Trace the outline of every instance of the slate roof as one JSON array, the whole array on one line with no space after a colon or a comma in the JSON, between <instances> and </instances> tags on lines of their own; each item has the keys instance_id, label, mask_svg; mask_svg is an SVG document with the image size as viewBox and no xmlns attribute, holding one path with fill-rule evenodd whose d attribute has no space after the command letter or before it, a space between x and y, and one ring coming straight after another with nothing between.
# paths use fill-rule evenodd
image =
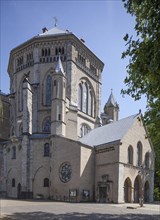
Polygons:
<instances>
[{"instance_id":1,"label":"slate roof","mask_svg":"<svg viewBox=\"0 0 160 220\"><path fill-rule=\"evenodd\" d=\"M118 107L116 106L118 106L117 102L116 102L113 94L111 90L111 93L107 102L108 103L106 103L104 108L110 106Z\"/></svg>"},{"instance_id":2,"label":"slate roof","mask_svg":"<svg viewBox=\"0 0 160 220\"><path fill-rule=\"evenodd\" d=\"M65 31L60 29L56 27L53 28L41 34L39 34L39 36L43 36L54 35L69 34L70 32L66 30Z\"/></svg>"},{"instance_id":3,"label":"slate roof","mask_svg":"<svg viewBox=\"0 0 160 220\"><path fill-rule=\"evenodd\" d=\"M134 114L136 115L133 115L115 122L111 123L95 129L91 130L88 134L78 140L81 142L81 143L92 146L96 146L116 141L120 141L127 132L134 122L139 114Z\"/></svg>"}]
</instances>

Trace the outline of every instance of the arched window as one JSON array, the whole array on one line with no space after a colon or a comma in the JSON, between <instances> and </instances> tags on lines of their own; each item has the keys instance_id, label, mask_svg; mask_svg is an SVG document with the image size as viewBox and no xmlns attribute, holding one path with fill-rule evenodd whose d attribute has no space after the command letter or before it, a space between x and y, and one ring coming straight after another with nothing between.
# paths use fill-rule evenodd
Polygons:
<instances>
[{"instance_id":1,"label":"arched window","mask_svg":"<svg viewBox=\"0 0 160 220\"><path fill-rule=\"evenodd\" d=\"M80 136L82 137L91 131L91 128L86 124L82 124L80 130Z\"/></svg>"},{"instance_id":2,"label":"arched window","mask_svg":"<svg viewBox=\"0 0 160 220\"><path fill-rule=\"evenodd\" d=\"M50 148L49 143L45 143L44 146L44 157L49 157L50 155Z\"/></svg>"},{"instance_id":3,"label":"arched window","mask_svg":"<svg viewBox=\"0 0 160 220\"><path fill-rule=\"evenodd\" d=\"M45 56L47 56L47 49L45 49Z\"/></svg>"},{"instance_id":4,"label":"arched window","mask_svg":"<svg viewBox=\"0 0 160 220\"><path fill-rule=\"evenodd\" d=\"M50 56L50 48L48 48L48 56Z\"/></svg>"},{"instance_id":5,"label":"arched window","mask_svg":"<svg viewBox=\"0 0 160 220\"><path fill-rule=\"evenodd\" d=\"M56 46L55 53L57 56L58 54L58 50Z\"/></svg>"},{"instance_id":6,"label":"arched window","mask_svg":"<svg viewBox=\"0 0 160 220\"><path fill-rule=\"evenodd\" d=\"M49 133L51 132L51 119L52 118L48 117L44 120L42 128L42 132Z\"/></svg>"},{"instance_id":7,"label":"arched window","mask_svg":"<svg viewBox=\"0 0 160 220\"><path fill-rule=\"evenodd\" d=\"M12 149L12 159L16 159L16 146L13 146Z\"/></svg>"},{"instance_id":8,"label":"arched window","mask_svg":"<svg viewBox=\"0 0 160 220\"><path fill-rule=\"evenodd\" d=\"M62 54L64 54L64 47L62 47Z\"/></svg>"},{"instance_id":9,"label":"arched window","mask_svg":"<svg viewBox=\"0 0 160 220\"><path fill-rule=\"evenodd\" d=\"M83 93L82 86L83 85L79 84L78 89L78 109L82 111L82 95Z\"/></svg>"},{"instance_id":10,"label":"arched window","mask_svg":"<svg viewBox=\"0 0 160 220\"><path fill-rule=\"evenodd\" d=\"M88 114L92 116L93 114L93 96L91 91L89 91L88 100Z\"/></svg>"},{"instance_id":11,"label":"arched window","mask_svg":"<svg viewBox=\"0 0 160 220\"><path fill-rule=\"evenodd\" d=\"M45 52L44 54L44 49L42 49L42 56L44 56Z\"/></svg>"},{"instance_id":12,"label":"arched window","mask_svg":"<svg viewBox=\"0 0 160 220\"><path fill-rule=\"evenodd\" d=\"M23 109L23 80L22 80L19 87L18 94L18 107L19 111L22 111Z\"/></svg>"},{"instance_id":13,"label":"arched window","mask_svg":"<svg viewBox=\"0 0 160 220\"><path fill-rule=\"evenodd\" d=\"M128 148L128 163L133 165L133 148L134 147L130 146Z\"/></svg>"},{"instance_id":14,"label":"arched window","mask_svg":"<svg viewBox=\"0 0 160 220\"><path fill-rule=\"evenodd\" d=\"M78 109L89 115L93 117L94 107L94 98L93 91L89 83L87 82L82 80L82 81L83 82L79 83L78 88Z\"/></svg>"},{"instance_id":15,"label":"arched window","mask_svg":"<svg viewBox=\"0 0 160 220\"><path fill-rule=\"evenodd\" d=\"M49 187L49 179L47 178L44 179L44 185L43 183L44 187Z\"/></svg>"},{"instance_id":16,"label":"arched window","mask_svg":"<svg viewBox=\"0 0 160 220\"><path fill-rule=\"evenodd\" d=\"M46 81L46 104L47 106L51 106L51 101L52 87L52 77L49 75L48 74Z\"/></svg>"},{"instance_id":17,"label":"arched window","mask_svg":"<svg viewBox=\"0 0 160 220\"><path fill-rule=\"evenodd\" d=\"M149 153L148 151L145 155L145 168L149 168Z\"/></svg>"},{"instance_id":18,"label":"arched window","mask_svg":"<svg viewBox=\"0 0 160 220\"><path fill-rule=\"evenodd\" d=\"M87 83L84 83L83 86L83 112L88 113L88 88Z\"/></svg>"},{"instance_id":19,"label":"arched window","mask_svg":"<svg viewBox=\"0 0 160 220\"><path fill-rule=\"evenodd\" d=\"M137 165L140 166L142 165L142 143L139 141L137 144Z\"/></svg>"},{"instance_id":20,"label":"arched window","mask_svg":"<svg viewBox=\"0 0 160 220\"><path fill-rule=\"evenodd\" d=\"M13 177L12 182L12 187L15 187L15 179Z\"/></svg>"}]
</instances>

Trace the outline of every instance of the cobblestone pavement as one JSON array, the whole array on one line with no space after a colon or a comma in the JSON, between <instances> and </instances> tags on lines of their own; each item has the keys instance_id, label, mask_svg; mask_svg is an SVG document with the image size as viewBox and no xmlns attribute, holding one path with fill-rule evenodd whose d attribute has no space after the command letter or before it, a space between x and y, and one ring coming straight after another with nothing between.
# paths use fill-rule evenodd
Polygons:
<instances>
[{"instance_id":1,"label":"cobblestone pavement","mask_svg":"<svg viewBox=\"0 0 160 220\"><path fill-rule=\"evenodd\" d=\"M160 204L144 204L144 207L141 207L137 204L108 204L86 203L70 203L47 201L39 201L31 200L33 201L11 200L0 200L0 213L1 219L6 220L64 220L62 219L71 220L105 220L103 219L112 220L116 219L121 220L130 220L128 219L137 220L160 220Z\"/></svg>"}]
</instances>

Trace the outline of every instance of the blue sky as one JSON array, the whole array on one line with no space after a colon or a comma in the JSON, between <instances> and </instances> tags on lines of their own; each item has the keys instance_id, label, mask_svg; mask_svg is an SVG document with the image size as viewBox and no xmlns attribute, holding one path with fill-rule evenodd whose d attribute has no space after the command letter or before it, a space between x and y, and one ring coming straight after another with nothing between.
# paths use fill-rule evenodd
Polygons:
<instances>
[{"instance_id":1,"label":"blue sky","mask_svg":"<svg viewBox=\"0 0 160 220\"><path fill-rule=\"evenodd\" d=\"M126 75L126 67L128 63L128 59L122 60L121 55L125 48L125 43L123 39L126 33L135 35L134 28L134 18L127 14L125 9L121 0L112 0L78 1L74 0L70 1L69 0L63 1L35 0L37 1L29 0L0 0L1 7L0 8L0 71L1 75L0 80L0 87L3 92L9 93L9 79L7 69L10 50L27 40L40 33L43 27L45 26L49 29L53 28L54 24L54 17L58 17L58 27L65 30L67 29L72 32L78 37L84 39L86 46L90 49L103 61L105 65L102 78L102 104L101 108L102 110L110 94L112 88L116 100L120 106L120 118L122 118L137 113L141 108L143 113L145 109L146 102L145 98L135 102L133 99L128 96L123 97L120 93L121 89L126 87L123 82Z\"/></svg>"}]
</instances>

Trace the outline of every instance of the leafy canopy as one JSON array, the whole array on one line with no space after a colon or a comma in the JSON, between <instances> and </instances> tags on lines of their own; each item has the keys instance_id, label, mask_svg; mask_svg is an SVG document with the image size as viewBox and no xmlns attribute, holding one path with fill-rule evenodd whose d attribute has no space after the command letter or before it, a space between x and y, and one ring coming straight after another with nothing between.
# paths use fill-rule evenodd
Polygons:
<instances>
[{"instance_id":1,"label":"leafy canopy","mask_svg":"<svg viewBox=\"0 0 160 220\"><path fill-rule=\"evenodd\" d=\"M128 94L136 100L140 99L143 94L147 97L145 119L149 132L152 141L155 148L156 158L155 171L156 169L156 181L159 182L159 188L160 186L160 0L122 0L126 9L128 13L135 17L135 30L137 35L134 40L132 36L126 35L124 38L127 47L126 51L122 53L122 58L129 57L129 63L127 67L127 76L124 81L127 87L128 88L121 91L123 95Z\"/></svg>"}]
</instances>

